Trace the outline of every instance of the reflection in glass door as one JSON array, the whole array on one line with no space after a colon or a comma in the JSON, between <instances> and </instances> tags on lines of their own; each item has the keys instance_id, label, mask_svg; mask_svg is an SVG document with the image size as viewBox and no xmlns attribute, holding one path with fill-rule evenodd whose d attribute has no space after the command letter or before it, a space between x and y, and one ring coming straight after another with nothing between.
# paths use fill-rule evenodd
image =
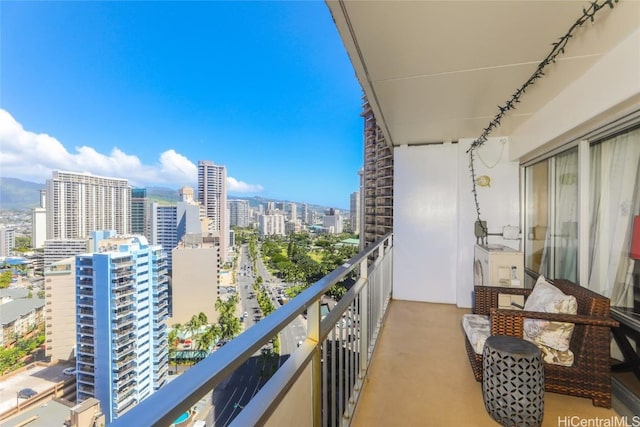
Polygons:
<instances>
[{"instance_id":1,"label":"reflection in glass door","mask_svg":"<svg viewBox=\"0 0 640 427\"><path fill-rule=\"evenodd\" d=\"M578 151L577 147L525 168L525 230L525 266L549 278L560 278L577 281L578 231Z\"/></svg>"}]
</instances>

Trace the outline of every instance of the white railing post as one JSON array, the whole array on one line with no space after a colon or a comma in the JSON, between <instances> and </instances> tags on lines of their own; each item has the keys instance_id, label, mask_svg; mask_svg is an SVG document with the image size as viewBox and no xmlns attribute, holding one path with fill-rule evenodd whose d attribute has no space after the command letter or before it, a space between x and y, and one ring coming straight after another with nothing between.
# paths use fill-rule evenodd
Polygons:
<instances>
[{"instance_id":1,"label":"white railing post","mask_svg":"<svg viewBox=\"0 0 640 427\"><path fill-rule=\"evenodd\" d=\"M320 341L321 305L320 303L321 299L316 299L307 309L307 319L308 339L314 342L315 347L311 363L312 375L312 396L313 426L318 427L322 426L322 369L321 362Z\"/></svg>"},{"instance_id":2,"label":"white railing post","mask_svg":"<svg viewBox=\"0 0 640 427\"><path fill-rule=\"evenodd\" d=\"M366 257L360 261L359 269L360 279L366 281L361 291L360 298L360 311L359 315L360 325L360 347L359 351L360 359L360 371L358 374L358 379L362 380L366 372L368 366L369 330L369 290L371 282L368 277L368 261Z\"/></svg>"}]
</instances>

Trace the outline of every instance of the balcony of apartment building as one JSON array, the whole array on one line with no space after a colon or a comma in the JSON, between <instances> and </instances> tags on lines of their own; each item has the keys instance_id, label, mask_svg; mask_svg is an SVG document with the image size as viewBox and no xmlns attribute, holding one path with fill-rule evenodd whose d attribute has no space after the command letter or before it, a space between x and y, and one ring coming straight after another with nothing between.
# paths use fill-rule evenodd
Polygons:
<instances>
[{"instance_id":1,"label":"balcony of apartment building","mask_svg":"<svg viewBox=\"0 0 640 427\"><path fill-rule=\"evenodd\" d=\"M594 182L602 182L598 192L611 197L606 188L629 187L630 201L608 198L628 218L638 214L638 175L638 163L619 178L614 168L603 167L604 151L624 143L619 137L632 138L631 145L640 146L636 132L640 122L640 5L636 2L360 2L328 1L328 5L366 95L371 114L366 116L363 221L365 241L373 242L351 260L171 382L114 422L115 426L128 425L133 419L146 425L168 425L224 381L298 316L305 315L308 336L249 402L239 408L232 425L453 425L490 426L496 424L485 409L481 383L475 380L465 347L461 318L472 311L474 284L474 246L479 239L515 246L523 252L525 267L558 278L568 279L613 299L612 306L625 299L601 282L588 255L600 244L603 253L612 248L593 227ZM628 407L637 402L617 379L613 379L613 408L597 407L590 399L547 391L544 396L544 425L605 422L638 411ZM357 282L327 315L320 314L321 297L326 290L354 271ZM514 241L506 241L499 228L515 224L519 231ZM636 275L626 249L617 256L631 275ZM619 152L618 161L640 158L633 147ZM619 237L626 246L631 238L628 225ZM535 227L545 227L545 238L537 242ZM488 222L477 234L473 228L478 218ZM366 158L387 149L377 160ZM543 168L543 179L535 174Z\"/></svg>"}]
</instances>

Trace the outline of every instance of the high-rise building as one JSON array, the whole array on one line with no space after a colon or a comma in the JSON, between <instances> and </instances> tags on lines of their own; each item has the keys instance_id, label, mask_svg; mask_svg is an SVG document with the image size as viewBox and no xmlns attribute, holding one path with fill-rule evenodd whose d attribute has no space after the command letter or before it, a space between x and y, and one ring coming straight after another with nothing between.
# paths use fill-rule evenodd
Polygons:
<instances>
[{"instance_id":1,"label":"high-rise building","mask_svg":"<svg viewBox=\"0 0 640 427\"><path fill-rule=\"evenodd\" d=\"M228 200L229 211L230 225L240 227L249 227L249 201L245 200Z\"/></svg>"},{"instance_id":2,"label":"high-rise building","mask_svg":"<svg viewBox=\"0 0 640 427\"><path fill-rule=\"evenodd\" d=\"M219 237L220 251L221 260L224 263L226 256L228 237L227 204L226 173L226 166L216 165L213 162L200 160L198 163L198 201L203 207L205 212L205 216L210 219L209 225L211 234Z\"/></svg>"},{"instance_id":3,"label":"high-rise building","mask_svg":"<svg viewBox=\"0 0 640 427\"><path fill-rule=\"evenodd\" d=\"M276 210L276 205L274 201L267 201L265 206L265 210L268 215L271 212Z\"/></svg>"},{"instance_id":4,"label":"high-rise building","mask_svg":"<svg viewBox=\"0 0 640 427\"><path fill-rule=\"evenodd\" d=\"M184 186L179 189L179 193L180 201L184 202L195 203L194 192L193 188L188 186Z\"/></svg>"},{"instance_id":5,"label":"high-rise building","mask_svg":"<svg viewBox=\"0 0 640 427\"><path fill-rule=\"evenodd\" d=\"M297 218L297 204L295 203L290 203L289 206L289 220L291 221L295 221Z\"/></svg>"},{"instance_id":6,"label":"high-rise building","mask_svg":"<svg viewBox=\"0 0 640 427\"><path fill-rule=\"evenodd\" d=\"M380 238L393 231L393 176L394 166L393 153L381 129L367 100L364 99L362 115L364 122L364 157L363 180L362 188L364 209L363 223L361 225L362 230L360 234L361 246L366 247L374 243Z\"/></svg>"},{"instance_id":7,"label":"high-rise building","mask_svg":"<svg viewBox=\"0 0 640 427\"><path fill-rule=\"evenodd\" d=\"M311 217L310 212L311 212L307 204L302 204L301 213L301 220L303 224L311 224Z\"/></svg>"},{"instance_id":8,"label":"high-rise building","mask_svg":"<svg viewBox=\"0 0 640 427\"><path fill-rule=\"evenodd\" d=\"M126 179L121 179L95 176L88 174L68 172L54 171L51 179L47 180L47 192L46 196L47 204L46 214L47 218L47 239L74 239L88 237L91 231L103 229L114 229L120 234L130 234L131 220L131 188L128 184Z\"/></svg>"},{"instance_id":9,"label":"high-rise building","mask_svg":"<svg viewBox=\"0 0 640 427\"><path fill-rule=\"evenodd\" d=\"M171 271L172 265L171 252L175 248L178 242L177 229L177 209L176 205L161 205L155 202L151 204L150 214L150 232L151 236L150 243L154 245L160 245L167 255L169 268Z\"/></svg>"},{"instance_id":10,"label":"high-rise building","mask_svg":"<svg viewBox=\"0 0 640 427\"><path fill-rule=\"evenodd\" d=\"M42 248L46 239L46 223L47 225L46 216L46 190L40 190L40 202L38 207L32 208L31 212L32 216L32 223L31 244L32 248Z\"/></svg>"},{"instance_id":11,"label":"high-rise building","mask_svg":"<svg viewBox=\"0 0 640 427\"><path fill-rule=\"evenodd\" d=\"M339 210L333 208L329 208L325 213L323 220L323 227L325 227L330 234L338 234L343 232L343 220Z\"/></svg>"},{"instance_id":12,"label":"high-rise building","mask_svg":"<svg viewBox=\"0 0 640 427\"><path fill-rule=\"evenodd\" d=\"M99 399L108 424L132 407L149 396L166 382L168 371L168 352L166 322L168 311L168 284L165 259L161 246L150 246L143 236L104 239L99 244L100 252L78 255L75 259L77 307L76 311L77 369L77 399L79 403L91 398Z\"/></svg>"},{"instance_id":13,"label":"high-rise building","mask_svg":"<svg viewBox=\"0 0 640 427\"><path fill-rule=\"evenodd\" d=\"M200 212L199 207L195 202L180 201L176 203L176 236L177 242L180 242L186 234L201 234Z\"/></svg>"},{"instance_id":14,"label":"high-rise building","mask_svg":"<svg viewBox=\"0 0 640 427\"><path fill-rule=\"evenodd\" d=\"M218 288L220 267L219 262L219 246L215 245L211 238L207 237L203 238L201 234L189 234L172 251L173 266L172 273L172 286L171 317L168 324L184 324L190 320L193 315L201 312L205 313L210 323L215 323L217 319L217 313L215 309L215 302L218 296Z\"/></svg>"},{"instance_id":15,"label":"high-rise building","mask_svg":"<svg viewBox=\"0 0 640 427\"><path fill-rule=\"evenodd\" d=\"M285 236L285 219L283 213L275 213L260 215L259 218L258 225L260 237L262 238L266 236L274 235Z\"/></svg>"},{"instance_id":16,"label":"high-rise building","mask_svg":"<svg viewBox=\"0 0 640 427\"><path fill-rule=\"evenodd\" d=\"M16 230L13 228L0 227L0 257L6 257L12 255L15 246L15 242Z\"/></svg>"},{"instance_id":17,"label":"high-rise building","mask_svg":"<svg viewBox=\"0 0 640 427\"><path fill-rule=\"evenodd\" d=\"M76 255L88 252L93 252L93 243L91 238L87 238L83 239L66 239L46 240L44 246L44 269L49 268L54 263Z\"/></svg>"},{"instance_id":18,"label":"high-rise building","mask_svg":"<svg viewBox=\"0 0 640 427\"><path fill-rule=\"evenodd\" d=\"M201 234L200 210L198 205L193 202L185 202L181 201L173 205L160 205L155 202L151 204L151 217L150 221L151 239L151 243L161 246L167 255L169 268L171 271L173 266L172 251L186 234L193 233Z\"/></svg>"},{"instance_id":19,"label":"high-rise building","mask_svg":"<svg viewBox=\"0 0 640 427\"><path fill-rule=\"evenodd\" d=\"M294 220L296 221L291 220L293 221L286 221L285 224L285 232L287 235L296 233L300 233L302 231L302 227L299 220Z\"/></svg>"},{"instance_id":20,"label":"high-rise building","mask_svg":"<svg viewBox=\"0 0 640 427\"><path fill-rule=\"evenodd\" d=\"M350 224L352 233L357 234L360 232L360 193L359 191L351 193L350 198Z\"/></svg>"},{"instance_id":21,"label":"high-rise building","mask_svg":"<svg viewBox=\"0 0 640 427\"><path fill-rule=\"evenodd\" d=\"M135 235L142 235L149 238L149 224L147 214L148 216L148 205L147 190L144 188L132 188L131 193L131 233Z\"/></svg>"},{"instance_id":22,"label":"high-rise building","mask_svg":"<svg viewBox=\"0 0 640 427\"><path fill-rule=\"evenodd\" d=\"M75 357L76 339L76 304L75 257L70 257L51 264L44 272L45 282L45 294L46 338L46 345L45 350L46 354L52 361L63 360L70 360Z\"/></svg>"}]
</instances>

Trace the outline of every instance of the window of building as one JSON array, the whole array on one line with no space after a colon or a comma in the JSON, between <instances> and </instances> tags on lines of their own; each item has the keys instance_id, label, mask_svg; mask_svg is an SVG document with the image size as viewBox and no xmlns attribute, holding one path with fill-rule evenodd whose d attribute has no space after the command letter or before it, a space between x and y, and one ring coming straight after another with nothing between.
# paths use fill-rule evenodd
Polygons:
<instances>
[{"instance_id":1,"label":"window of building","mask_svg":"<svg viewBox=\"0 0 640 427\"><path fill-rule=\"evenodd\" d=\"M633 307L633 300L640 300L640 289L635 290L635 298L632 283L634 263L629 257L629 252L633 220L636 215L640 215L640 127L591 145L590 150L590 218L588 255L589 259L589 288L610 297L612 305Z\"/></svg>"},{"instance_id":2,"label":"window of building","mask_svg":"<svg viewBox=\"0 0 640 427\"><path fill-rule=\"evenodd\" d=\"M572 280L610 298L612 305L633 307L640 312L640 286L633 287L633 276L638 274L639 265L628 257L634 216L640 215L640 128L636 122L634 127L578 144L544 159L525 165L524 172L525 195L524 200L524 246L526 267L549 278L562 278ZM581 221L589 226L581 227Z\"/></svg>"}]
</instances>

